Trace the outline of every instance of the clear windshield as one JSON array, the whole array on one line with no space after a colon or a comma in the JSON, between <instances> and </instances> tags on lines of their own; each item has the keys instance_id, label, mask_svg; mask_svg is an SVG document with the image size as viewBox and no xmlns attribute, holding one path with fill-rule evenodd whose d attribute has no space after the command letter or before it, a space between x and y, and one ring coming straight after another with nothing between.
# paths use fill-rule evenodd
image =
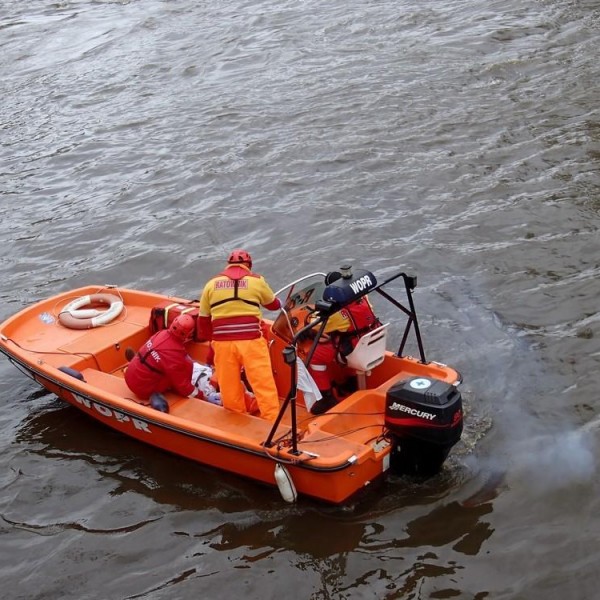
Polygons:
<instances>
[{"instance_id":1,"label":"clear windshield","mask_svg":"<svg viewBox=\"0 0 600 600\"><path fill-rule=\"evenodd\" d=\"M314 309L315 302L321 298L325 287L324 281L325 273L312 273L287 285L276 293L282 303L282 308L281 312L273 324L273 332L286 341L290 341L297 331L307 323L310 315Z\"/></svg>"}]
</instances>

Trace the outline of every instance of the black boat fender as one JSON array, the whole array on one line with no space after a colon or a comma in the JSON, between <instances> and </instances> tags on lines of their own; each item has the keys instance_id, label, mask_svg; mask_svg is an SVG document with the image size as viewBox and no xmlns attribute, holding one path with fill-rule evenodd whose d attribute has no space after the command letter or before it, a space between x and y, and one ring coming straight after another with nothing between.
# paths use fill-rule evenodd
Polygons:
<instances>
[{"instance_id":1,"label":"black boat fender","mask_svg":"<svg viewBox=\"0 0 600 600\"><path fill-rule=\"evenodd\" d=\"M60 366L62 367L58 367L58 370L75 378L85 383L85 379L81 372L73 368L65 366Z\"/></svg>"}]
</instances>

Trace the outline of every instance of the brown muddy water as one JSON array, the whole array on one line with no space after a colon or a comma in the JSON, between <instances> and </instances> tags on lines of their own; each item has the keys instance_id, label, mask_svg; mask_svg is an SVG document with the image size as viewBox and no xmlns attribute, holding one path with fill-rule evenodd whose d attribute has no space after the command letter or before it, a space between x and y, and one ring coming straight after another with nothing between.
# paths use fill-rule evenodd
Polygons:
<instances>
[{"instance_id":1,"label":"brown muddy water","mask_svg":"<svg viewBox=\"0 0 600 600\"><path fill-rule=\"evenodd\" d=\"M305 499L287 506L276 491L145 447L98 425L37 387L6 360L0 361L0 576L5 600L214 598L397 599L595 599L599 585L600 322L600 134L598 36L600 9L598 1L361 1L271 0L215 2L143 0L3 0L0 18L0 148L1 320L33 301L86 284L113 284L194 297L233 247L246 246L275 289L308 272L335 268L345 260L382 274L399 267L418 274L417 303L428 356L461 370L467 416L465 436L440 475L422 484L396 477L371 488L345 507L330 507Z\"/></svg>"}]
</instances>

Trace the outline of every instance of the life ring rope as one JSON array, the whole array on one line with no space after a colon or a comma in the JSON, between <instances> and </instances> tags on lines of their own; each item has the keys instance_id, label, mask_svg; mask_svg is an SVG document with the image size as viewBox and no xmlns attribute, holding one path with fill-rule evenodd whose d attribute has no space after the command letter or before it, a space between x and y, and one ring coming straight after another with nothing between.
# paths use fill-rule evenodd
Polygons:
<instances>
[{"instance_id":1,"label":"life ring rope","mask_svg":"<svg viewBox=\"0 0 600 600\"><path fill-rule=\"evenodd\" d=\"M70 302L59 312L58 319L61 324L68 328L75 329L88 329L108 324L121 314L124 307L122 299L112 294L102 293L98 293L79 297ZM101 310L96 308L91 308L92 305L104 305L109 307L105 310Z\"/></svg>"}]
</instances>

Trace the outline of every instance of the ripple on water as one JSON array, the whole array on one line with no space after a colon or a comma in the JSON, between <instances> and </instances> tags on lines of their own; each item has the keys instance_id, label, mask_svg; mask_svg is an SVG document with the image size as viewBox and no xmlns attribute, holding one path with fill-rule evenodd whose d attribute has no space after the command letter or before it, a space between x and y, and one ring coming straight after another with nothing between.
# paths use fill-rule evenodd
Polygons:
<instances>
[{"instance_id":1,"label":"ripple on water","mask_svg":"<svg viewBox=\"0 0 600 600\"><path fill-rule=\"evenodd\" d=\"M216 3L108 1L4 2L0 164L0 221L3 316L7 316L29 301L86 283L111 283L195 296L207 277L219 271L231 246L247 246L275 289L301 273L328 270L347 260L385 274L400 268L419 276L415 295L428 357L455 365L465 376L466 433L441 476L425 483L394 478L343 508L322 507L308 501L283 507L276 492L133 444L32 393L32 384L6 362L0 368L0 395L10 409L2 412L3 576L5 588L29 597L148 597L197 597L200 588L209 595L284 596L292 589L307 597L572 597L594 597L597 561L595 434L598 359L597 310L598 123L596 94L598 9L593 2L524 4L520 2L320 4L279 1ZM576 427L591 422L584 436Z\"/></svg>"}]
</instances>

